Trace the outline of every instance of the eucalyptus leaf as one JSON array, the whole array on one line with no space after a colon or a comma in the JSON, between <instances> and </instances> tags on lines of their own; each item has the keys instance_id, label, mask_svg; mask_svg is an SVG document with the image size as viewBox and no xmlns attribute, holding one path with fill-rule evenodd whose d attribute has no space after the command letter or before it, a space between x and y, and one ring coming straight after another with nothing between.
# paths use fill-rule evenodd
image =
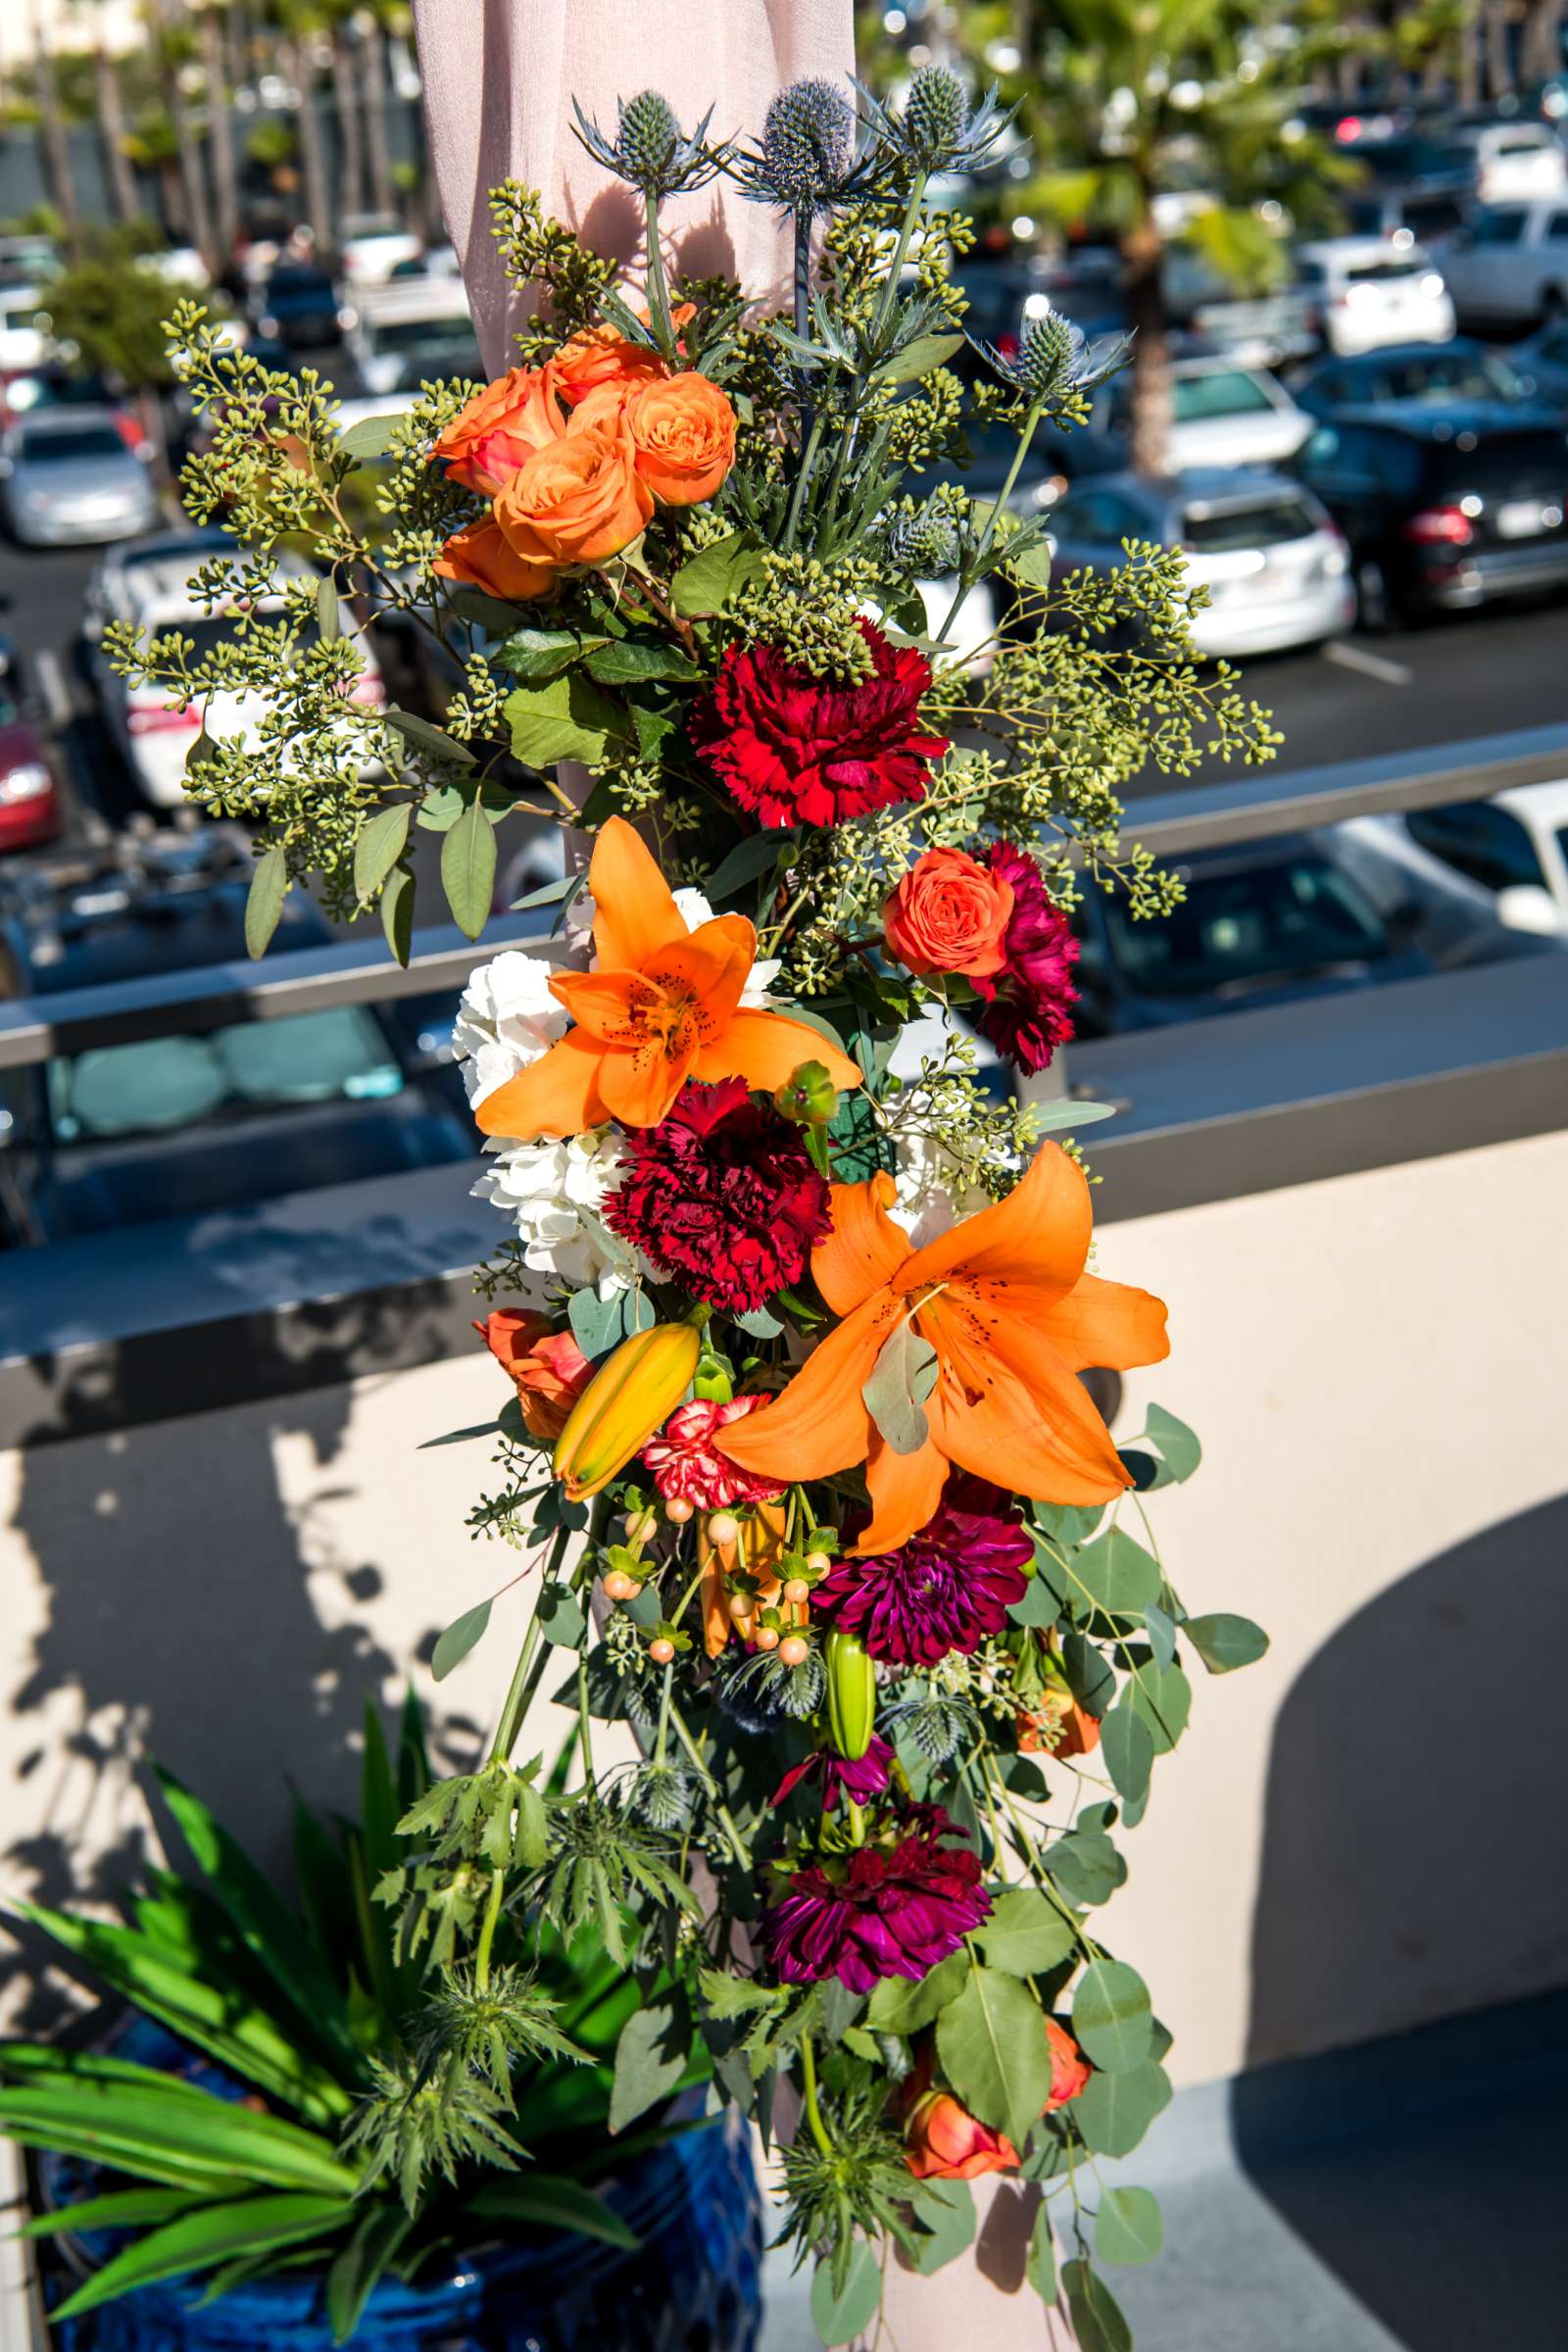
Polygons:
<instances>
[{"instance_id":1,"label":"eucalyptus leaf","mask_svg":"<svg viewBox=\"0 0 1568 2352\"><path fill-rule=\"evenodd\" d=\"M616 2045L608 2129L612 2135L675 2090L687 2068L690 2035L689 2023L671 2000L638 2009L623 2027Z\"/></svg>"},{"instance_id":2,"label":"eucalyptus leaf","mask_svg":"<svg viewBox=\"0 0 1568 2352\"><path fill-rule=\"evenodd\" d=\"M405 420L405 410L394 410L367 416L351 425L338 436L341 452L359 463L377 460L392 453L398 426Z\"/></svg>"},{"instance_id":3,"label":"eucalyptus leaf","mask_svg":"<svg viewBox=\"0 0 1568 2352\"><path fill-rule=\"evenodd\" d=\"M279 844L266 853L257 862L248 891L244 920L244 935L248 953L253 959L261 959L275 931L289 888L285 850Z\"/></svg>"},{"instance_id":4,"label":"eucalyptus leaf","mask_svg":"<svg viewBox=\"0 0 1568 2352\"><path fill-rule=\"evenodd\" d=\"M1201 1461L1201 1446L1196 1434L1175 1416L1156 1404L1150 1404L1146 1419L1145 1438L1156 1447L1176 1482L1183 1482L1195 1473Z\"/></svg>"},{"instance_id":5,"label":"eucalyptus leaf","mask_svg":"<svg viewBox=\"0 0 1568 2352\"><path fill-rule=\"evenodd\" d=\"M1150 2190L1136 2186L1118 2187L1103 2190L1095 2221L1096 2251L1103 2263L1125 2267L1141 2265L1159 2253L1163 2240L1162 2218L1157 2200Z\"/></svg>"},{"instance_id":6,"label":"eucalyptus leaf","mask_svg":"<svg viewBox=\"0 0 1568 2352\"><path fill-rule=\"evenodd\" d=\"M379 908L384 935L390 951L399 964L406 968L410 959L416 893L416 877L407 868L396 867L388 877L381 894Z\"/></svg>"},{"instance_id":7,"label":"eucalyptus leaf","mask_svg":"<svg viewBox=\"0 0 1568 2352\"><path fill-rule=\"evenodd\" d=\"M1104 1831L1080 1829L1068 1833L1046 1849L1042 1865L1070 1902L1091 1907L1104 1902L1124 1883L1127 1873L1125 1859Z\"/></svg>"},{"instance_id":8,"label":"eucalyptus leaf","mask_svg":"<svg viewBox=\"0 0 1568 2352\"><path fill-rule=\"evenodd\" d=\"M1072 2259L1062 2265L1061 2279L1081 2352L1132 2352L1133 2339L1129 2326L1109 2290L1085 2261Z\"/></svg>"},{"instance_id":9,"label":"eucalyptus leaf","mask_svg":"<svg viewBox=\"0 0 1568 2352\"><path fill-rule=\"evenodd\" d=\"M842 2286L835 2289L831 2261L819 2261L813 2273L810 2293L810 2318L824 2346L833 2347L848 2344L869 2327L879 2308L882 2288L881 2272L875 2249L863 2238L856 2241Z\"/></svg>"},{"instance_id":10,"label":"eucalyptus leaf","mask_svg":"<svg viewBox=\"0 0 1568 2352\"><path fill-rule=\"evenodd\" d=\"M586 1628L582 1609L575 1597L564 1584L553 1583L543 1586L537 1606L538 1618L547 1641L558 1647L576 1649Z\"/></svg>"},{"instance_id":11,"label":"eucalyptus leaf","mask_svg":"<svg viewBox=\"0 0 1568 2352\"><path fill-rule=\"evenodd\" d=\"M705 895L714 904L736 893L748 882L776 866L800 839L795 828L767 828L744 838L728 852L709 881Z\"/></svg>"},{"instance_id":12,"label":"eucalyptus leaf","mask_svg":"<svg viewBox=\"0 0 1568 2352\"><path fill-rule=\"evenodd\" d=\"M1182 1630L1210 1674L1225 1674L1260 1660L1269 1646L1268 1636L1255 1623L1242 1616L1222 1612L1185 1619Z\"/></svg>"},{"instance_id":13,"label":"eucalyptus leaf","mask_svg":"<svg viewBox=\"0 0 1568 2352\"><path fill-rule=\"evenodd\" d=\"M1074 1951L1076 1936L1072 1921L1039 1889L1019 1887L996 1895L988 1918L970 1936L988 1966L1020 1977L1033 1976L1056 1967Z\"/></svg>"},{"instance_id":14,"label":"eucalyptus leaf","mask_svg":"<svg viewBox=\"0 0 1568 2352\"><path fill-rule=\"evenodd\" d=\"M935 1385L938 1367L935 1349L914 1330L912 1318L906 1316L898 1324L881 1348L860 1395L884 1441L902 1457L918 1452L929 1439L929 1426L923 1407Z\"/></svg>"},{"instance_id":15,"label":"eucalyptus leaf","mask_svg":"<svg viewBox=\"0 0 1568 2352\"><path fill-rule=\"evenodd\" d=\"M362 830L354 846L354 887L360 903L367 904L373 898L406 850L413 814L413 805L402 801L378 811Z\"/></svg>"},{"instance_id":16,"label":"eucalyptus leaf","mask_svg":"<svg viewBox=\"0 0 1568 2352\"><path fill-rule=\"evenodd\" d=\"M1102 1958L1090 1962L1077 1983L1072 2005L1073 2033L1095 2068L1111 2073L1128 2072L1148 2061L1152 2042L1152 2017L1148 1987L1137 1971L1126 1964Z\"/></svg>"},{"instance_id":17,"label":"eucalyptus leaf","mask_svg":"<svg viewBox=\"0 0 1568 2352\"><path fill-rule=\"evenodd\" d=\"M750 1336L764 1340L776 1337L786 1328L780 1319L763 1306L735 1313L732 1318L736 1325Z\"/></svg>"},{"instance_id":18,"label":"eucalyptus leaf","mask_svg":"<svg viewBox=\"0 0 1568 2352\"><path fill-rule=\"evenodd\" d=\"M1052 2087L1051 2052L1039 2009L1029 1990L1014 1977L989 1969L972 1969L962 1991L942 2010L937 2022L937 2045L942 2068L961 2103L975 2116L1021 2146L1042 2113Z\"/></svg>"},{"instance_id":19,"label":"eucalyptus leaf","mask_svg":"<svg viewBox=\"0 0 1568 2352\"><path fill-rule=\"evenodd\" d=\"M1191 1686L1179 1664L1162 1669L1152 1658L1139 1662L1127 1691L1127 1701L1150 1729L1155 1755L1165 1754L1175 1747L1187 1726L1191 1707Z\"/></svg>"},{"instance_id":20,"label":"eucalyptus leaf","mask_svg":"<svg viewBox=\"0 0 1568 2352\"><path fill-rule=\"evenodd\" d=\"M342 636L341 608L334 578L328 575L322 577L318 586L316 601L318 629L322 642L334 642Z\"/></svg>"},{"instance_id":21,"label":"eucalyptus leaf","mask_svg":"<svg viewBox=\"0 0 1568 2352\"><path fill-rule=\"evenodd\" d=\"M1032 1131L1037 1137L1064 1130L1069 1131L1096 1123L1117 1114L1118 1105L1095 1102L1069 1099L1037 1103L1031 1106Z\"/></svg>"},{"instance_id":22,"label":"eucalyptus leaf","mask_svg":"<svg viewBox=\"0 0 1568 2352\"><path fill-rule=\"evenodd\" d=\"M965 2251L975 2238L976 2219L973 2192L968 2180L936 2179L917 2184L910 2198L911 2207L925 2234L916 2241L916 2266L921 2276L931 2276Z\"/></svg>"},{"instance_id":23,"label":"eucalyptus leaf","mask_svg":"<svg viewBox=\"0 0 1568 2352\"><path fill-rule=\"evenodd\" d=\"M1047 2306L1056 2303L1058 2288L1054 2238L1049 2205L1043 2199L1034 2222L1026 2263L1026 2278Z\"/></svg>"},{"instance_id":24,"label":"eucalyptus leaf","mask_svg":"<svg viewBox=\"0 0 1568 2352\"><path fill-rule=\"evenodd\" d=\"M625 712L578 672L569 670L542 685L519 687L505 699L502 710L511 731L511 748L515 757L530 767L548 768L567 758L593 764L602 760L611 740L627 738L631 724Z\"/></svg>"},{"instance_id":25,"label":"eucalyptus leaf","mask_svg":"<svg viewBox=\"0 0 1568 2352\"><path fill-rule=\"evenodd\" d=\"M1173 2092L1168 2076L1160 2064L1151 2060L1125 2073L1096 2072L1070 2108L1076 2127L1093 2152L1114 2158L1124 2157L1139 2145L1152 2123L1169 2103Z\"/></svg>"},{"instance_id":26,"label":"eucalyptus leaf","mask_svg":"<svg viewBox=\"0 0 1568 2352\"><path fill-rule=\"evenodd\" d=\"M1148 1791L1154 1759L1154 1743L1148 1726L1125 1698L1106 1713L1102 1723L1102 1752L1110 1781L1120 1795L1130 1802L1143 1798Z\"/></svg>"},{"instance_id":27,"label":"eucalyptus leaf","mask_svg":"<svg viewBox=\"0 0 1568 2352\"><path fill-rule=\"evenodd\" d=\"M1176 1624L1164 1608L1152 1602L1146 1606L1144 1614L1145 1627L1155 1665L1162 1669L1174 1664L1176 1656Z\"/></svg>"},{"instance_id":28,"label":"eucalyptus leaf","mask_svg":"<svg viewBox=\"0 0 1568 2352\"><path fill-rule=\"evenodd\" d=\"M1099 1607L1110 1615L1140 1617L1150 1602L1159 1602L1164 1581L1156 1560L1121 1529L1113 1527L1079 1549L1071 1565L1072 1582Z\"/></svg>"},{"instance_id":29,"label":"eucalyptus leaf","mask_svg":"<svg viewBox=\"0 0 1568 2352\"><path fill-rule=\"evenodd\" d=\"M960 333L948 335L928 334L919 336L871 370L871 380L886 385L896 385L917 380L931 373L963 348L965 337Z\"/></svg>"},{"instance_id":30,"label":"eucalyptus leaf","mask_svg":"<svg viewBox=\"0 0 1568 2352\"><path fill-rule=\"evenodd\" d=\"M423 718L389 705L379 712L380 720L415 750L437 756L463 768L471 768L475 763L475 756L471 750Z\"/></svg>"},{"instance_id":31,"label":"eucalyptus leaf","mask_svg":"<svg viewBox=\"0 0 1568 2352\"><path fill-rule=\"evenodd\" d=\"M440 864L442 884L455 921L468 939L478 939L492 909L497 862L496 834L477 794L443 838Z\"/></svg>"},{"instance_id":32,"label":"eucalyptus leaf","mask_svg":"<svg viewBox=\"0 0 1568 2352\"><path fill-rule=\"evenodd\" d=\"M493 1600L488 1598L462 1614L445 1629L436 1642L431 1659L431 1674L437 1682L443 1681L477 1644L488 1628Z\"/></svg>"}]
</instances>

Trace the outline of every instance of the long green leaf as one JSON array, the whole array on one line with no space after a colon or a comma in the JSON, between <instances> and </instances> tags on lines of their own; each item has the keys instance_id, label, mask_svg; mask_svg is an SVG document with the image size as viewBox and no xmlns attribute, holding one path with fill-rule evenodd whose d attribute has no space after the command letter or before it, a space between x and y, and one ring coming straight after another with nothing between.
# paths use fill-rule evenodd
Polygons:
<instances>
[{"instance_id":1,"label":"long green leaf","mask_svg":"<svg viewBox=\"0 0 1568 2352\"><path fill-rule=\"evenodd\" d=\"M284 849L279 845L268 851L257 862L248 891L244 921L244 934L248 953L254 960L262 957L277 926L290 886Z\"/></svg>"},{"instance_id":2,"label":"long green leaf","mask_svg":"<svg viewBox=\"0 0 1568 2352\"><path fill-rule=\"evenodd\" d=\"M528 2174L486 2182L469 2201L468 2210L481 2218L535 2224L547 2230L575 2232L628 2251L634 2251L643 2243L638 2234L594 2192L564 2177Z\"/></svg>"},{"instance_id":3,"label":"long green leaf","mask_svg":"<svg viewBox=\"0 0 1568 2352\"><path fill-rule=\"evenodd\" d=\"M495 831L477 795L443 837L440 860L441 880L455 923L470 939L478 939L491 910L497 862Z\"/></svg>"},{"instance_id":4,"label":"long green leaf","mask_svg":"<svg viewBox=\"0 0 1568 2352\"><path fill-rule=\"evenodd\" d=\"M78 2136L91 2135L164 2151L183 2165L249 2178L271 2186L350 2193L359 2187L359 2172L342 2162L323 2138L286 2121L203 2092L164 2092L155 2075L147 2084L66 2074L52 2081L39 2075L0 2089L0 2119L18 2129L43 2132L57 2125Z\"/></svg>"},{"instance_id":5,"label":"long green leaf","mask_svg":"<svg viewBox=\"0 0 1568 2352\"><path fill-rule=\"evenodd\" d=\"M295 2194L247 2198L190 2213L150 2233L112 2259L52 2315L57 2325L138 2286L207 2269L255 2253L319 2237L343 2226L358 2210L349 2199Z\"/></svg>"},{"instance_id":6,"label":"long green leaf","mask_svg":"<svg viewBox=\"0 0 1568 2352\"><path fill-rule=\"evenodd\" d=\"M326 2310L335 2344L343 2344L353 2336L370 2293L415 2225L415 2219L397 2205L382 2203L368 2208L350 2241L331 2264L326 2286Z\"/></svg>"},{"instance_id":7,"label":"long green leaf","mask_svg":"<svg viewBox=\"0 0 1568 2352\"><path fill-rule=\"evenodd\" d=\"M24 2225L16 2234L24 2238L38 2238L63 2232L117 2228L137 2228L166 2222L186 2209L197 2200L191 2191L168 2187L151 2187L111 2192L36 2216Z\"/></svg>"}]
</instances>

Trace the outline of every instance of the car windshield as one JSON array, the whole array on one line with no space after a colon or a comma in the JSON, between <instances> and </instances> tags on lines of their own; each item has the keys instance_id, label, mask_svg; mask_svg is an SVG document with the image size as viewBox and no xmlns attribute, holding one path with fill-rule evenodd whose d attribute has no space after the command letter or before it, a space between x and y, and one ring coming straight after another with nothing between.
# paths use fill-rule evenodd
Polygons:
<instances>
[{"instance_id":1,"label":"car windshield","mask_svg":"<svg viewBox=\"0 0 1568 2352\"><path fill-rule=\"evenodd\" d=\"M269 300L317 301L331 303L335 300L331 280L321 271L275 271L267 288Z\"/></svg>"},{"instance_id":2,"label":"car windshield","mask_svg":"<svg viewBox=\"0 0 1568 2352\"><path fill-rule=\"evenodd\" d=\"M379 1028L363 1007L350 1006L239 1025L203 1036L172 1036L100 1049L51 1060L46 1073L53 1138L62 1145L131 1139L318 1103L381 1100L401 1093L405 1081Z\"/></svg>"},{"instance_id":3,"label":"car windshield","mask_svg":"<svg viewBox=\"0 0 1568 2352\"><path fill-rule=\"evenodd\" d=\"M1273 406L1266 391L1254 377L1243 370L1216 369L1175 377L1172 388L1174 421L1188 423L1250 413L1266 412Z\"/></svg>"},{"instance_id":4,"label":"car windshield","mask_svg":"<svg viewBox=\"0 0 1568 2352\"><path fill-rule=\"evenodd\" d=\"M1470 230L1470 242L1477 247L1513 244L1521 241L1527 218L1523 212L1508 212L1483 213L1477 218Z\"/></svg>"},{"instance_id":5,"label":"car windshield","mask_svg":"<svg viewBox=\"0 0 1568 2352\"><path fill-rule=\"evenodd\" d=\"M1345 282L1348 285L1402 283L1428 271L1432 266L1424 254L1406 253L1396 257L1391 257L1350 264L1345 268Z\"/></svg>"},{"instance_id":6,"label":"car windshield","mask_svg":"<svg viewBox=\"0 0 1568 2352\"><path fill-rule=\"evenodd\" d=\"M1522 399L1527 388L1516 370L1501 354L1490 352L1458 353L1440 350L1401 362L1384 362L1371 370L1372 395L1376 400L1422 401L1444 404L1453 400Z\"/></svg>"},{"instance_id":7,"label":"car windshield","mask_svg":"<svg viewBox=\"0 0 1568 2352\"><path fill-rule=\"evenodd\" d=\"M127 456L125 443L111 424L29 433L23 437L19 454L27 465L48 464Z\"/></svg>"},{"instance_id":8,"label":"car windshield","mask_svg":"<svg viewBox=\"0 0 1568 2352\"><path fill-rule=\"evenodd\" d=\"M484 380L485 368L476 347L434 347L406 355L398 360L396 377L386 389L392 392L414 392L425 381Z\"/></svg>"},{"instance_id":9,"label":"car windshield","mask_svg":"<svg viewBox=\"0 0 1568 2352\"><path fill-rule=\"evenodd\" d=\"M17 723L23 714L12 680L0 674L0 728L8 727Z\"/></svg>"},{"instance_id":10,"label":"car windshield","mask_svg":"<svg viewBox=\"0 0 1568 2352\"><path fill-rule=\"evenodd\" d=\"M1143 994L1192 996L1242 989L1250 984L1387 955L1389 943L1370 903L1350 878L1319 855L1305 852L1247 870L1207 873L1200 866L1185 875L1186 897L1174 912L1157 924L1131 922L1119 901L1106 906L1106 923L1111 952L1130 986Z\"/></svg>"},{"instance_id":11,"label":"car windshield","mask_svg":"<svg viewBox=\"0 0 1568 2352\"><path fill-rule=\"evenodd\" d=\"M1191 552L1202 554L1230 553L1291 542L1311 535L1320 525L1302 499L1287 496L1216 512L1187 511L1182 541Z\"/></svg>"},{"instance_id":12,"label":"car windshield","mask_svg":"<svg viewBox=\"0 0 1568 2352\"><path fill-rule=\"evenodd\" d=\"M238 616L231 612L208 614L193 612L172 620L164 620L154 624L154 646L174 635L194 643L196 661L203 660L222 646L235 642L239 633ZM314 619L296 623L298 628L297 649L302 650L318 642L318 630ZM284 608L279 606L274 609L264 609L256 617L261 626L276 627L285 617Z\"/></svg>"},{"instance_id":13,"label":"car windshield","mask_svg":"<svg viewBox=\"0 0 1568 2352\"><path fill-rule=\"evenodd\" d=\"M1436 448L1432 453L1431 480L1437 488L1475 491L1504 490L1523 480L1559 489L1568 484L1568 437L1556 431L1533 433L1502 433L1484 439L1463 433L1452 446Z\"/></svg>"},{"instance_id":14,"label":"car windshield","mask_svg":"<svg viewBox=\"0 0 1568 2352\"><path fill-rule=\"evenodd\" d=\"M366 322L366 343L372 352L384 354L424 351L439 352L456 347L465 340L464 323L449 315L441 318L416 318Z\"/></svg>"}]
</instances>

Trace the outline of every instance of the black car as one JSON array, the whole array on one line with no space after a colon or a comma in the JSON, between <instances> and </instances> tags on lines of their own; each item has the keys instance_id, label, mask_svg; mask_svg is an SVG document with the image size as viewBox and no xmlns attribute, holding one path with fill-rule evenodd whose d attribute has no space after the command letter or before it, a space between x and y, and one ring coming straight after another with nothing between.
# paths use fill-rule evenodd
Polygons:
<instances>
[{"instance_id":1,"label":"black car","mask_svg":"<svg viewBox=\"0 0 1568 2352\"><path fill-rule=\"evenodd\" d=\"M164 1217L201 1215L286 1194L472 1158L476 1143L455 1072L418 1048L431 1001L408 1000L391 1008L345 1005L60 1054L40 1065L0 1073L0 1237L15 1246L128 1227ZM0 887L0 996L60 1004L74 992L216 964L245 964L244 910L253 859L244 837L213 828L35 859ZM325 947L332 936L317 909L296 894L287 901L273 945L280 950ZM450 1029L451 1002L434 1007Z\"/></svg>"},{"instance_id":2,"label":"black car","mask_svg":"<svg viewBox=\"0 0 1568 2352\"><path fill-rule=\"evenodd\" d=\"M1326 505L1349 544L1360 626L1375 631L1401 617L1471 609L1491 601L1545 592L1568 585L1568 435L1550 410L1498 403L1408 404L1383 409L1346 409L1318 426L1289 466Z\"/></svg>"},{"instance_id":3,"label":"black car","mask_svg":"<svg viewBox=\"0 0 1568 2352\"><path fill-rule=\"evenodd\" d=\"M340 331L339 303L332 279L323 270L308 265L283 265L273 270L259 302L254 322L261 336L291 351L317 349L335 343Z\"/></svg>"},{"instance_id":4,"label":"black car","mask_svg":"<svg viewBox=\"0 0 1568 2352\"><path fill-rule=\"evenodd\" d=\"M1521 371L1508 354L1470 338L1458 336L1447 342L1394 345L1344 358L1328 357L1289 380L1296 403L1317 418L1330 418L1346 409L1387 408L1395 404L1476 402L1515 406L1535 401L1542 406L1535 377Z\"/></svg>"}]
</instances>

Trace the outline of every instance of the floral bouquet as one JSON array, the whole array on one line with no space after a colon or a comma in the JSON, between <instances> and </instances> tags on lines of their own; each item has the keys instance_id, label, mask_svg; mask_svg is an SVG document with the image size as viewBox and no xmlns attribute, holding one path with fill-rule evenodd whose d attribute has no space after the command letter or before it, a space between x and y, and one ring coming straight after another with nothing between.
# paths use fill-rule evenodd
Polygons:
<instances>
[{"instance_id":1,"label":"floral bouquet","mask_svg":"<svg viewBox=\"0 0 1568 2352\"><path fill-rule=\"evenodd\" d=\"M1088 391L1124 358L1038 305L1006 351L968 343L951 267L968 227L926 202L931 179L984 164L1004 120L929 67L899 111L811 82L783 91L751 148L685 131L654 92L579 135L639 197L648 230L644 306L514 183L492 200L508 268L546 298L499 382L428 387L407 416L337 432L330 388L227 350L188 306L172 322L211 443L186 468L186 501L242 542L200 580L236 632L206 656L178 638L114 648L189 709L240 688L264 713L242 738L197 740L189 781L203 807L260 824L250 932L259 954L289 886L309 881L341 915L378 903L394 952L408 956L420 838L435 834L451 911L475 936L492 906L501 828L556 821L592 851L532 898L557 907L554 945L501 954L474 974L455 1035L490 1163L480 1186L514 1229L480 1274L484 1338L514 1393L492 1434L500 1476L471 1524L519 1547L531 1610L500 1726L483 1766L420 1800L417 1858L380 1892L416 1923L438 1915L444 2015L476 1998L464 1952L504 1914L521 1936L599 1939L646 1987L616 2046L612 2131L659 2107L695 2065L782 2146L789 2241L814 2263L813 2317L835 2344L873 2321L889 2256L930 2272L969 2244L974 2177L1008 2171L1039 2186L1030 2277L1067 2301L1086 2345L1127 2340L1100 2270L1154 2251L1160 2220L1147 2190L1097 2184L1096 2158L1128 2153L1170 2094L1150 1990L1101 1940L1097 1912L1126 1875L1118 1843L1188 1720L1191 1659L1219 1674L1262 1651L1245 1618L1189 1615L1158 1560L1144 1496L1197 1468L1198 1441L1168 1412L1118 1447L1083 1375L1156 1363L1168 1349L1160 1301L1092 1271L1092 1180L1072 1133L1104 1113L1036 1084L1074 1024L1075 899L1098 887L1156 920L1180 886L1119 841L1117 788L1147 763L1184 772L1205 752L1262 760L1277 740L1228 673L1196 667L1180 554L1135 545L1115 576L1052 579L1045 514L1024 478L1036 431L1084 421ZM661 206L721 172L790 224L793 303L757 316L736 284L666 269ZM425 634L442 722L368 699L340 590ZM514 1757L536 1694L577 1711L571 1787ZM1013 441L998 496L974 498L961 477L974 425ZM438 1678L485 1634L496 1594L461 1615L436 1647Z\"/></svg>"}]
</instances>

